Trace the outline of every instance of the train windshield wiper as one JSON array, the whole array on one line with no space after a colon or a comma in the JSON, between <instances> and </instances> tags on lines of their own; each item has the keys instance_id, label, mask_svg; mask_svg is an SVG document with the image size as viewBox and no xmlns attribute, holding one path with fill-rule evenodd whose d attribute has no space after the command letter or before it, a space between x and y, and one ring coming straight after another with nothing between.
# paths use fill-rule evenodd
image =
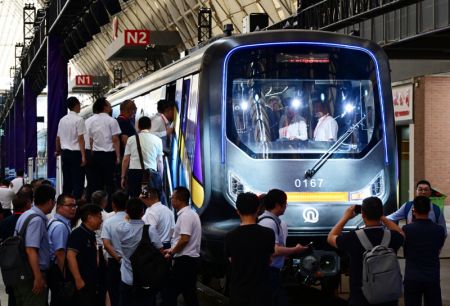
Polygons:
<instances>
[{"instance_id":1,"label":"train windshield wiper","mask_svg":"<svg viewBox=\"0 0 450 306\"><path fill-rule=\"evenodd\" d=\"M360 125L362 125L363 120L367 117L366 116L365 114L360 120L351 126L349 128L330 148L326 151L314 165L311 169L308 169L305 173L305 179L311 179L315 174L327 161L331 156L353 133Z\"/></svg>"}]
</instances>

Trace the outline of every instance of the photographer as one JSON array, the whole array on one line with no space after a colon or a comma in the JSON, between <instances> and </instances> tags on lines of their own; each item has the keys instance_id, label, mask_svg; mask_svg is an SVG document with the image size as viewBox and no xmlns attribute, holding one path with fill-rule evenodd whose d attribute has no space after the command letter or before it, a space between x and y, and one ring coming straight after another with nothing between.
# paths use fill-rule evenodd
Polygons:
<instances>
[{"instance_id":1,"label":"photographer","mask_svg":"<svg viewBox=\"0 0 450 306\"><path fill-rule=\"evenodd\" d=\"M344 227L349 220L356 216L355 209L358 206L352 205L345 211L344 215L328 234L327 240L330 245L348 253L350 260L350 289L349 306L360 306L373 305L394 306L398 305L398 300L391 301L381 304L370 304L366 299L362 290L363 260L363 255L366 251L359 239L355 231L342 233ZM363 200L361 208L362 217L365 225L364 232L373 246L380 245L384 232L384 226L390 230L391 236L389 247L396 251L402 246L404 238L402 230L393 222L386 218L383 214L383 206L381 200L376 197L370 197Z\"/></svg>"}]
</instances>

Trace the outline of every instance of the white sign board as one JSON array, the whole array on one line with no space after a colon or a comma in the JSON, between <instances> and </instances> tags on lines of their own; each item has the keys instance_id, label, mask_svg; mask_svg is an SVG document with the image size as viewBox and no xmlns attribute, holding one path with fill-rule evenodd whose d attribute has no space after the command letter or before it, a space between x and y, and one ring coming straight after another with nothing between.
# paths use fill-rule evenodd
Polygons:
<instances>
[{"instance_id":1,"label":"white sign board","mask_svg":"<svg viewBox=\"0 0 450 306\"><path fill-rule=\"evenodd\" d=\"M395 120L397 122L412 121L413 117L413 91L414 87L412 83L410 84L406 84L392 87L393 100Z\"/></svg>"}]
</instances>

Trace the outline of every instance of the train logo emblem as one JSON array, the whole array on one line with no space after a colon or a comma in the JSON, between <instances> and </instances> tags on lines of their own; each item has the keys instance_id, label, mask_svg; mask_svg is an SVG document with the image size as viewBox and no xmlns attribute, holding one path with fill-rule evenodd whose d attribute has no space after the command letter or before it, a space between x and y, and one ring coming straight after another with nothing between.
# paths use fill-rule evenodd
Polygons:
<instances>
[{"instance_id":1,"label":"train logo emblem","mask_svg":"<svg viewBox=\"0 0 450 306\"><path fill-rule=\"evenodd\" d=\"M319 213L317 210L317 209L309 207L303 210L303 218L305 223L317 223L319 220Z\"/></svg>"}]
</instances>

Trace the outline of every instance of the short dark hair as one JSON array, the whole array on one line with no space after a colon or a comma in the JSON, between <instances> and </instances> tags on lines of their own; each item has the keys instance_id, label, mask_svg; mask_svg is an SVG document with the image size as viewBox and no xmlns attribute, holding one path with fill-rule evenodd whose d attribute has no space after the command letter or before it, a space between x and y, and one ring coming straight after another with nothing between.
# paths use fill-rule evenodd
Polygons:
<instances>
[{"instance_id":1,"label":"short dark hair","mask_svg":"<svg viewBox=\"0 0 450 306\"><path fill-rule=\"evenodd\" d=\"M92 204L101 205L102 205L101 201L109 195L103 190L98 190L94 192L93 192L91 196L91 200Z\"/></svg>"},{"instance_id":2,"label":"short dark hair","mask_svg":"<svg viewBox=\"0 0 450 306\"><path fill-rule=\"evenodd\" d=\"M174 191L177 191L177 199L184 203L189 204L190 195L190 191L185 187L183 186L179 186L174 188Z\"/></svg>"},{"instance_id":3,"label":"short dark hair","mask_svg":"<svg viewBox=\"0 0 450 306\"><path fill-rule=\"evenodd\" d=\"M24 184L26 185L22 185L20 189L18 190L17 195L18 196L25 199L26 200L31 202L33 201L34 193L33 186L30 184Z\"/></svg>"},{"instance_id":4,"label":"short dark hair","mask_svg":"<svg viewBox=\"0 0 450 306\"><path fill-rule=\"evenodd\" d=\"M126 211L130 219L135 220L141 219L144 212L145 205L143 201L141 199L137 198L131 198L133 199L129 199L126 205Z\"/></svg>"},{"instance_id":5,"label":"short dark hair","mask_svg":"<svg viewBox=\"0 0 450 306\"><path fill-rule=\"evenodd\" d=\"M259 208L260 204L259 198L256 194L249 192L245 192L247 193L242 193L238 195L236 202L236 207L240 214L245 215L252 215L256 214Z\"/></svg>"},{"instance_id":6,"label":"short dark hair","mask_svg":"<svg viewBox=\"0 0 450 306\"><path fill-rule=\"evenodd\" d=\"M146 116L143 116L139 118L138 123L138 127L140 130L149 129L151 128L151 120L150 118Z\"/></svg>"},{"instance_id":7,"label":"short dark hair","mask_svg":"<svg viewBox=\"0 0 450 306\"><path fill-rule=\"evenodd\" d=\"M425 196L419 196L415 198L413 202L414 211L419 214L423 215L428 214L431 208L431 202L429 198Z\"/></svg>"},{"instance_id":8,"label":"short dark hair","mask_svg":"<svg viewBox=\"0 0 450 306\"><path fill-rule=\"evenodd\" d=\"M57 197L56 203L58 205L56 206L60 206L64 205L66 198L76 199L75 198L72 194L67 193L63 193L61 194Z\"/></svg>"},{"instance_id":9,"label":"short dark hair","mask_svg":"<svg viewBox=\"0 0 450 306\"><path fill-rule=\"evenodd\" d=\"M430 182L426 180L419 180L416 184L416 189L417 189L419 185L427 185L431 188L430 189L432 188Z\"/></svg>"},{"instance_id":10,"label":"short dark hair","mask_svg":"<svg viewBox=\"0 0 450 306\"><path fill-rule=\"evenodd\" d=\"M146 186L145 188L144 186L141 192L141 196L142 195L147 198L155 199L159 199L160 197L160 192L158 189L151 187Z\"/></svg>"},{"instance_id":11,"label":"short dark hair","mask_svg":"<svg viewBox=\"0 0 450 306\"><path fill-rule=\"evenodd\" d=\"M104 97L100 97L94 102L93 107L93 113L94 113L98 114L103 112L107 102L107 99Z\"/></svg>"},{"instance_id":12,"label":"short dark hair","mask_svg":"<svg viewBox=\"0 0 450 306\"><path fill-rule=\"evenodd\" d=\"M169 108L173 108L175 105L176 104L172 101L170 101L163 99L162 99L158 101L157 105L157 109L158 113L163 113Z\"/></svg>"},{"instance_id":13,"label":"short dark hair","mask_svg":"<svg viewBox=\"0 0 450 306\"><path fill-rule=\"evenodd\" d=\"M25 208L29 201L28 202L27 198L17 195L13 198L12 203L14 212L22 212L26 209Z\"/></svg>"},{"instance_id":14,"label":"short dark hair","mask_svg":"<svg viewBox=\"0 0 450 306\"><path fill-rule=\"evenodd\" d=\"M287 202L287 196L285 192L279 189L272 189L265 195L264 199L264 203L265 207L267 210L271 210L275 208L277 203L278 204L282 205Z\"/></svg>"},{"instance_id":15,"label":"short dark hair","mask_svg":"<svg viewBox=\"0 0 450 306\"><path fill-rule=\"evenodd\" d=\"M41 181L41 185L45 185L52 186L53 188L53 184L50 180L44 179L42 180Z\"/></svg>"},{"instance_id":16,"label":"short dark hair","mask_svg":"<svg viewBox=\"0 0 450 306\"><path fill-rule=\"evenodd\" d=\"M16 170L16 176L24 176L24 170L22 169L18 169L20 170Z\"/></svg>"},{"instance_id":17,"label":"short dark hair","mask_svg":"<svg viewBox=\"0 0 450 306\"><path fill-rule=\"evenodd\" d=\"M128 99L124 101L120 104L119 109L120 107L120 112L123 112L128 111L128 110L130 107L133 102L134 104L134 100Z\"/></svg>"},{"instance_id":18,"label":"short dark hair","mask_svg":"<svg viewBox=\"0 0 450 306\"><path fill-rule=\"evenodd\" d=\"M111 199L112 203L115 205L116 209L120 210L122 211L126 209L126 205L128 197L126 193L122 190L117 190L112 194Z\"/></svg>"},{"instance_id":19,"label":"short dark hair","mask_svg":"<svg viewBox=\"0 0 450 306\"><path fill-rule=\"evenodd\" d=\"M365 198L362 202L362 212L367 219L373 221L381 220L380 219L383 215L383 205L381 201L378 197L367 197L369 198Z\"/></svg>"},{"instance_id":20,"label":"short dark hair","mask_svg":"<svg viewBox=\"0 0 450 306\"><path fill-rule=\"evenodd\" d=\"M80 217L82 222L88 221L87 220L89 215L95 215L102 212L102 208L97 205L93 204L85 204L87 205L83 205L80 209Z\"/></svg>"},{"instance_id":21,"label":"short dark hair","mask_svg":"<svg viewBox=\"0 0 450 306\"><path fill-rule=\"evenodd\" d=\"M75 97L71 96L73 97L69 97L66 102L67 104L67 106L69 110L73 110L74 109L76 105L80 105L80 101Z\"/></svg>"},{"instance_id":22,"label":"short dark hair","mask_svg":"<svg viewBox=\"0 0 450 306\"><path fill-rule=\"evenodd\" d=\"M1 179L1 184L4 185L9 186L10 185L10 181L6 179Z\"/></svg>"},{"instance_id":23,"label":"short dark hair","mask_svg":"<svg viewBox=\"0 0 450 306\"><path fill-rule=\"evenodd\" d=\"M163 113L164 111L167 107L167 100L163 99L160 99L157 103L157 109L158 113Z\"/></svg>"},{"instance_id":24,"label":"short dark hair","mask_svg":"<svg viewBox=\"0 0 450 306\"><path fill-rule=\"evenodd\" d=\"M55 198L56 193L55 189L51 186L44 184L37 187L35 192L34 195L34 201L35 205L39 206L42 205Z\"/></svg>"}]
</instances>

